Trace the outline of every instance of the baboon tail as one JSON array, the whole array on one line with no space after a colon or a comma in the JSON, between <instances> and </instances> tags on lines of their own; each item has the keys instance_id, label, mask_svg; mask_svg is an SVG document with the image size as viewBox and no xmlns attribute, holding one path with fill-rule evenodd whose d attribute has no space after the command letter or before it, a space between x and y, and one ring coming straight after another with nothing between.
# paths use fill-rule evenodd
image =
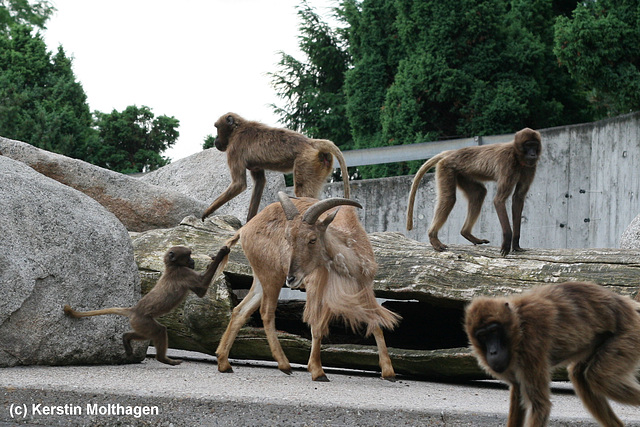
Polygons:
<instances>
[{"instance_id":1,"label":"baboon tail","mask_svg":"<svg viewBox=\"0 0 640 427\"><path fill-rule=\"evenodd\" d=\"M318 139L314 140L316 148L322 151L328 151L337 159L340 166L343 180L344 188L344 198L350 198L350 194L349 175L345 159L343 154L341 151L332 141L328 140Z\"/></svg>"},{"instance_id":2,"label":"baboon tail","mask_svg":"<svg viewBox=\"0 0 640 427\"><path fill-rule=\"evenodd\" d=\"M428 160L423 164L414 177L411 188L407 209L407 218L406 229L410 231L413 227L413 214L415 197L421 180L428 170L432 168L440 161L444 158L446 152L442 152Z\"/></svg>"},{"instance_id":3,"label":"baboon tail","mask_svg":"<svg viewBox=\"0 0 640 427\"><path fill-rule=\"evenodd\" d=\"M344 198L350 198L350 193L349 174L343 154L339 148L334 144L335 150L332 154L336 157L340 165L342 176L344 187Z\"/></svg>"},{"instance_id":4,"label":"baboon tail","mask_svg":"<svg viewBox=\"0 0 640 427\"><path fill-rule=\"evenodd\" d=\"M73 318L77 318L94 316L111 314L120 315L128 317L131 312L131 308L120 308L116 307L90 311L82 312L74 310L68 305L64 305L64 313L68 316Z\"/></svg>"}]
</instances>

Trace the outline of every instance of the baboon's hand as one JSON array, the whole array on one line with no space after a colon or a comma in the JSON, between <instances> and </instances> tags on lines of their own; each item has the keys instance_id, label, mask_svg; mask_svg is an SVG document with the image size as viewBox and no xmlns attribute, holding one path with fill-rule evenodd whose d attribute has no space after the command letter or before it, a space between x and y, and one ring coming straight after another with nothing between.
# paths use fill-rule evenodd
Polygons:
<instances>
[{"instance_id":1,"label":"baboon's hand","mask_svg":"<svg viewBox=\"0 0 640 427\"><path fill-rule=\"evenodd\" d=\"M221 258L225 256L230 253L230 248L227 246L223 246L218 252L216 255L209 255L212 260L216 260L217 258Z\"/></svg>"}]
</instances>

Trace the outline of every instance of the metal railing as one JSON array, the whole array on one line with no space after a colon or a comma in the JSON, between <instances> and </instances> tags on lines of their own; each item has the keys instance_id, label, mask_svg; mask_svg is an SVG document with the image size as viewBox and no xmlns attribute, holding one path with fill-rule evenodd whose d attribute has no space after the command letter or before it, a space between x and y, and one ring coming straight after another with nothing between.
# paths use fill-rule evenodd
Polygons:
<instances>
[{"instance_id":1,"label":"metal railing","mask_svg":"<svg viewBox=\"0 0 640 427\"><path fill-rule=\"evenodd\" d=\"M478 145L487 145L491 144L511 141L513 138L513 134L507 134L503 135L483 136L410 144L344 151L343 152L347 167L379 164L415 160L424 160L432 157L443 151ZM334 168L339 168L338 162L334 160Z\"/></svg>"}]
</instances>

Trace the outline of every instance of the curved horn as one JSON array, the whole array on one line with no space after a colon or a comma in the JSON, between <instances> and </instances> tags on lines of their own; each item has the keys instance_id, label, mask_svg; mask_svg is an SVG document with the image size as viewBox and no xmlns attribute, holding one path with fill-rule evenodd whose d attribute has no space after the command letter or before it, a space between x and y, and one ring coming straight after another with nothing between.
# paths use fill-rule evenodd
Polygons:
<instances>
[{"instance_id":1,"label":"curved horn","mask_svg":"<svg viewBox=\"0 0 640 427\"><path fill-rule=\"evenodd\" d=\"M353 200L344 198L332 198L316 202L314 205L313 205L307 209L303 216L302 220L309 224L314 224L317 220L321 214L330 209L337 206L346 205L354 206L359 208L363 208L359 203Z\"/></svg>"},{"instance_id":2,"label":"curved horn","mask_svg":"<svg viewBox=\"0 0 640 427\"><path fill-rule=\"evenodd\" d=\"M290 199L288 195L281 191L277 194L285 214L287 220L291 220L295 218L295 217L299 215L299 211Z\"/></svg>"}]
</instances>

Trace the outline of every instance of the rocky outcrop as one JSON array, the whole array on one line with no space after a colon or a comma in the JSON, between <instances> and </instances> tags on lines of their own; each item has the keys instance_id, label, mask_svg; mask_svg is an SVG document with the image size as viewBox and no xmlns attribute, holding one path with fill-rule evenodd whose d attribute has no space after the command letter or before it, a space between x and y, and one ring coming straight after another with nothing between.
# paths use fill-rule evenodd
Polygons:
<instances>
[{"instance_id":1,"label":"rocky outcrop","mask_svg":"<svg viewBox=\"0 0 640 427\"><path fill-rule=\"evenodd\" d=\"M22 163L0 155L0 231L2 235L2 250L0 254L0 284L2 291L0 302L0 365L120 363L143 360L147 344L139 344L133 357L126 357L121 342L122 333L128 330L128 319L118 316L104 316L88 319L68 319L63 313L62 306L67 303L81 310L113 306L131 306L140 299L139 277L128 232L115 216L94 200L82 193L44 176ZM6 155L8 151L4 145L2 150Z\"/></svg>"},{"instance_id":2,"label":"rocky outcrop","mask_svg":"<svg viewBox=\"0 0 640 427\"><path fill-rule=\"evenodd\" d=\"M545 250L535 249L501 258L497 247L463 246L450 246L450 251L440 253L433 250L430 245L409 239L399 233L385 233L370 234L379 268L374 284L376 293L386 307L401 314L404 319L397 329L385 333L396 372L436 379L458 380L485 377L467 348L467 339L462 329L463 306L476 295L502 295L520 292L535 285L577 280L596 281L624 295L634 296L640 286L640 250ZM197 299L186 300L185 307L161 320L169 328L171 347L214 354L218 342L228 322L231 308L244 296L252 281L251 270L239 246L232 250L223 281L215 283L203 303L206 309L199 308ZM208 259L205 255L215 253L240 225L236 218L215 216L203 223L196 217L186 218L177 228L149 231L135 236L133 241L137 260L143 277L143 289L149 289L160 274L160 257L166 247L180 243L192 247L203 268ZM310 333L301 319L305 293L284 289L276 316L276 324L284 351L292 362L306 364L310 349ZM334 325L323 346L323 365L377 370L378 362L374 343L348 331L339 325ZM240 333L231 351L231 358L272 360L257 312Z\"/></svg>"},{"instance_id":3,"label":"rocky outcrop","mask_svg":"<svg viewBox=\"0 0 640 427\"><path fill-rule=\"evenodd\" d=\"M141 231L158 228L176 226L186 215L200 215L208 204L177 192L143 182L133 177L114 172L88 163L43 150L25 143L0 137L0 151L5 156L24 163L46 176L86 194L97 201L115 215L129 231Z\"/></svg>"},{"instance_id":4,"label":"rocky outcrop","mask_svg":"<svg viewBox=\"0 0 640 427\"><path fill-rule=\"evenodd\" d=\"M201 201L209 205L229 186L231 180L225 153L213 148L210 148L171 163L157 170L140 176L141 181L160 186L172 190ZM250 176L247 180L247 189L216 211L217 215L229 214L244 220L247 215L253 183ZM261 208L277 200L277 192L286 190L283 174L267 171L266 175L267 181L262 197Z\"/></svg>"},{"instance_id":5,"label":"rocky outcrop","mask_svg":"<svg viewBox=\"0 0 640 427\"><path fill-rule=\"evenodd\" d=\"M620 247L626 249L640 249L640 214L634 218L634 219L623 233L620 240Z\"/></svg>"}]
</instances>

